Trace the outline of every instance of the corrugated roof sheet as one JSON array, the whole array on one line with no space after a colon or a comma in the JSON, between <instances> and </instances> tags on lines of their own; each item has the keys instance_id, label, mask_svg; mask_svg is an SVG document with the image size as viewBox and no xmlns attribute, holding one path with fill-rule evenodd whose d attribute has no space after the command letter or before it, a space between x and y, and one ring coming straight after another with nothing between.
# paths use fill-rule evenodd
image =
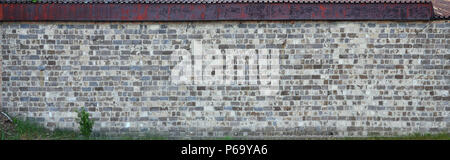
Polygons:
<instances>
[{"instance_id":1,"label":"corrugated roof sheet","mask_svg":"<svg viewBox=\"0 0 450 160\"><path fill-rule=\"evenodd\" d=\"M417 3L432 2L433 4L435 14L439 18L450 18L450 0L36 0L36 3L97 3L184 3L188 4L197 3ZM0 3L33 3L33 0L0 0Z\"/></svg>"},{"instance_id":2,"label":"corrugated roof sheet","mask_svg":"<svg viewBox=\"0 0 450 160\"><path fill-rule=\"evenodd\" d=\"M418 3L429 2L432 0L35 0L39 3ZM0 0L1 2L5 3L33 3L32 0Z\"/></svg>"}]
</instances>

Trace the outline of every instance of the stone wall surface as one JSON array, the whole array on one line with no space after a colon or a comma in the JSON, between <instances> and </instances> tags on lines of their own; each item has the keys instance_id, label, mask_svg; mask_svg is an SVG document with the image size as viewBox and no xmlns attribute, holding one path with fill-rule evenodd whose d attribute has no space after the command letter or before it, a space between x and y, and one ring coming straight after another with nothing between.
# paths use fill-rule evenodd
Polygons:
<instances>
[{"instance_id":1,"label":"stone wall surface","mask_svg":"<svg viewBox=\"0 0 450 160\"><path fill-rule=\"evenodd\" d=\"M398 22L386 21L252 21L236 22L223 21L219 22L112 23L78 22L0 22L1 34L2 111L36 121L51 129L60 128L77 130L76 111L85 106L95 121L94 131L112 134L145 134L152 133L173 136L320 136L326 135L353 136L388 135L422 132L448 132L450 124L450 84L450 40L450 21Z\"/></svg>"}]
</instances>

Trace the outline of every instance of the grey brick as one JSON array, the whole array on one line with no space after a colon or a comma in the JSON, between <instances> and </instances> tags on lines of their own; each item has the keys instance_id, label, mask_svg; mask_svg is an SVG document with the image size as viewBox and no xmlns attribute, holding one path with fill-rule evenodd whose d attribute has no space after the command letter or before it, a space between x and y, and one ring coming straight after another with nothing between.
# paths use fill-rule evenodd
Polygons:
<instances>
[{"instance_id":1,"label":"grey brick","mask_svg":"<svg viewBox=\"0 0 450 160\"><path fill-rule=\"evenodd\" d=\"M399 22L393 21L388 23L375 21L343 22L298 21L294 22L262 21L249 21L233 22L229 21L216 24L195 22L121 23L71 23L51 22L44 25L40 23L12 22L0 24L2 32L2 85L2 109L17 115L27 115L46 124L48 128L62 127L75 130L76 122L72 113L78 107L87 107L96 121L95 130L120 133L129 132L144 134L150 131L172 135L218 136L232 134L260 137L269 136L320 136L332 133L340 136L393 135L404 131L419 132L418 128L428 131L446 130L448 118L439 115L448 115L450 108L446 107L450 98L446 91L450 89L446 82L448 66L447 29L450 25L444 21L434 21L432 25L417 21ZM217 49L217 53L195 53L196 49L192 47L195 42L200 42L205 50ZM418 125L394 126L393 121ZM382 122L387 122L384 127L374 126ZM40 112L52 113L52 119ZM192 74L189 69L201 69ZM201 64L200 68L194 68L195 64ZM430 116L430 111L439 116ZM199 126L197 122L207 122ZM251 129L243 124L251 124Z\"/></svg>"}]
</instances>

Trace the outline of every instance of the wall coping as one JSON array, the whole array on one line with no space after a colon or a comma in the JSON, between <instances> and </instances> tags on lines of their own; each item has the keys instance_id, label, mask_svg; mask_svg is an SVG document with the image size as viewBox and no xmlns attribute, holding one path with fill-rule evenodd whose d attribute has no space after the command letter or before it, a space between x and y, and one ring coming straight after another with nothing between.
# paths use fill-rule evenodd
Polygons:
<instances>
[{"instance_id":1,"label":"wall coping","mask_svg":"<svg viewBox=\"0 0 450 160\"><path fill-rule=\"evenodd\" d=\"M434 15L433 10L433 5L429 2L421 3L369 3L365 4L361 3L231 3L221 4L217 3L211 4L142 4L138 3L130 4L116 4L118 3L104 4L91 3L79 4L42 3L32 4L26 3L22 4L16 3L12 4L0 3L0 21L214 21L235 20L239 21L258 20L399 20L404 21L433 20Z\"/></svg>"}]
</instances>

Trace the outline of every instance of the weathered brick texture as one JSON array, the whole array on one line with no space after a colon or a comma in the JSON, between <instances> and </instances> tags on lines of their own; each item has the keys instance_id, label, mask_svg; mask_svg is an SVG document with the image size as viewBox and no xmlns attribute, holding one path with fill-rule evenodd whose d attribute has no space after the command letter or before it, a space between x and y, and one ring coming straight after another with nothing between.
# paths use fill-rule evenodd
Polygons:
<instances>
[{"instance_id":1,"label":"weathered brick texture","mask_svg":"<svg viewBox=\"0 0 450 160\"><path fill-rule=\"evenodd\" d=\"M145 23L81 23L41 22L37 23L17 22L1 23L2 87L2 110L14 115L28 118L44 124L48 128L62 128L77 129L75 110L85 106L95 120L94 131L109 133L155 133L173 136L282 136L329 135L354 136L405 134L419 132L448 132L450 119L449 93L450 87L450 56L449 52L450 24L446 21L416 22L365 21L335 22L303 21L285 22L197 22Z\"/></svg>"}]
</instances>

